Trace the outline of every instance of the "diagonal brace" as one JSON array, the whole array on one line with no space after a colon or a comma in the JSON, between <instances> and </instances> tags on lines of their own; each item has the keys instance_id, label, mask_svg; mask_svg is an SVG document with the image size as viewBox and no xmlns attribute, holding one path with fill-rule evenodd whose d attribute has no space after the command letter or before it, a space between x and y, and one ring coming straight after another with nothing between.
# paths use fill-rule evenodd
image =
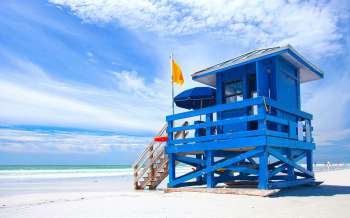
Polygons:
<instances>
[{"instance_id":1,"label":"diagonal brace","mask_svg":"<svg viewBox=\"0 0 350 218\"><path fill-rule=\"evenodd\" d=\"M282 162L281 160L282 165L272 170L269 174L269 178L277 174L278 173L283 171L288 165L289 164L283 163L283 160ZM292 160L295 162L297 162L302 159L306 156L306 154L304 151L303 153L299 155ZM277 161L279 162L281 161Z\"/></svg>"},{"instance_id":2,"label":"diagonal brace","mask_svg":"<svg viewBox=\"0 0 350 218\"><path fill-rule=\"evenodd\" d=\"M187 164L194 166L205 166L205 161L200 159L183 156L180 156L176 155L175 158L176 160L184 163Z\"/></svg>"},{"instance_id":3,"label":"diagonal brace","mask_svg":"<svg viewBox=\"0 0 350 218\"><path fill-rule=\"evenodd\" d=\"M270 148L268 148L268 152L276 158L282 161L290 166L291 166L300 171L310 176L314 177L314 173L308 170L307 170L299 165L280 154L279 152L274 149Z\"/></svg>"},{"instance_id":4,"label":"diagonal brace","mask_svg":"<svg viewBox=\"0 0 350 218\"><path fill-rule=\"evenodd\" d=\"M196 171L192 172L189 173L179 177L173 181L170 185L173 186L175 186L181 183L197 177L214 171L220 168L224 168L225 167L243 160L247 158L263 152L263 148L257 148L257 149L249 151L245 153L241 154L229 159L227 159L224 161L217 163L212 166L210 166L201 170Z\"/></svg>"}]
</instances>

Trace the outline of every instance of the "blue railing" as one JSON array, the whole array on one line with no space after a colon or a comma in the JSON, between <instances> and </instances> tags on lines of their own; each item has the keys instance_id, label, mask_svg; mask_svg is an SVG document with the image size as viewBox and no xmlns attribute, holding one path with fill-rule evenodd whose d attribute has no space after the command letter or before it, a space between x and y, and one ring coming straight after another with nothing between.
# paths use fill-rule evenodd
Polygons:
<instances>
[{"instance_id":1,"label":"blue railing","mask_svg":"<svg viewBox=\"0 0 350 218\"><path fill-rule=\"evenodd\" d=\"M297 109L288 108L271 99L263 97L258 97L233 103L223 104L196 110L171 115L166 117L168 124L168 145L177 145L222 140L242 137L246 137L262 135L267 135L303 141L312 142L311 133L312 129L311 125L312 115ZM228 111L234 110L247 111L238 117L223 118L222 114ZM173 140L173 132L185 131L189 132L186 138ZM240 125L239 130L230 131L231 125ZM185 126L176 126L177 123L182 124L185 120L188 124ZM205 120L201 120L202 116L204 116Z\"/></svg>"}]
</instances>

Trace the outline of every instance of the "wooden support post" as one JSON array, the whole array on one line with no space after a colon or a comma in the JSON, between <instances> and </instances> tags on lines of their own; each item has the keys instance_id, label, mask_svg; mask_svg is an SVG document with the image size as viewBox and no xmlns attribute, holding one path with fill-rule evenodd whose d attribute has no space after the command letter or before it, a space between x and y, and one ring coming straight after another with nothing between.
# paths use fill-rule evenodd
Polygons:
<instances>
[{"instance_id":1,"label":"wooden support post","mask_svg":"<svg viewBox=\"0 0 350 218\"><path fill-rule=\"evenodd\" d=\"M259 157L259 181L258 188L261 189L267 189L269 188L268 183L268 154L266 150L260 154Z\"/></svg>"},{"instance_id":2,"label":"wooden support post","mask_svg":"<svg viewBox=\"0 0 350 218\"><path fill-rule=\"evenodd\" d=\"M288 180L291 181L295 180L296 178L295 179L294 167L289 165L287 167L288 176ZM287 157L290 161L294 161L293 158L293 150L291 148L287 148Z\"/></svg>"},{"instance_id":3,"label":"wooden support post","mask_svg":"<svg viewBox=\"0 0 350 218\"><path fill-rule=\"evenodd\" d=\"M136 170L135 169L137 169L138 166L136 164L134 168L134 185L134 189L139 189L139 186L137 178L138 174L138 171Z\"/></svg>"},{"instance_id":4,"label":"wooden support post","mask_svg":"<svg viewBox=\"0 0 350 218\"><path fill-rule=\"evenodd\" d=\"M172 182L175 180L176 176L176 171L175 166L176 168L175 159L175 155L174 153L170 153L169 155L168 153L168 170L169 180L168 187L171 187ZM173 138L173 133L168 132L168 138L167 145L172 144ZM168 127L166 128L170 129L173 128L173 121L168 121Z\"/></svg>"},{"instance_id":5,"label":"wooden support post","mask_svg":"<svg viewBox=\"0 0 350 218\"><path fill-rule=\"evenodd\" d=\"M214 163L214 158L213 151L207 151L205 152L206 156L206 168L207 168L213 165ZM214 172L208 172L206 177L207 179L207 187L210 188L214 188L215 186L214 176Z\"/></svg>"},{"instance_id":6,"label":"wooden support post","mask_svg":"<svg viewBox=\"0 0 350 218\"><path fill-rule=\"evenodd\" d=\"M300 121L298 121L297 126L298 132L297 130L298 134L298 140L300 141L304 141L303 126L302 122Z\"/></svg>"},{"instance_id":7,"label":"wooden support post","mask_svg":"<svg viewBox=\"0 0 350 218\"><path fill-rule=\"evenodd\" d=\"M297 89L297 96L296 94L297 100L297 105L299 110L301 110L301 101L300 96L301 98L300 91L300 86L301 82L300 75L300 69L298 69L296 73L297 75L297 83L296 81Z\"/></svg>"},{"instance_id":8,"label":"wooden support post","mask_svg":"<svg viewBox=\"0 0 350 218\"><path fill-rule=\"evenodd\" d=\"M154 150L154 146L153 144L149 147L148 154L149 152L148 156L148 160L151 160L155 157L153 156ZM155 176L155 170L153 162L152 165L151 164L150 169L149 174L148 174L150 179L153 180Z\"/></svg>"},{"instance_id":9,"label":"wooden support post","mask_svg":"<svg viewBox=\"0 0 350 218\"><path fill-rule=\"evenodd\" d=\"M175 122L171 121L168 121L168 125L167 130L168 138L167 145L172 144L173 138L173 132L169 132L168 130L173 128L174 127L173 124Z\"/></svg>"},{"instance_id":10,"label":"wooden support post","mask_svg":"<svg viewBox=\"0 0 350 218\"><path fill-rule=\"evenodd\" d=\"M202 183L203 182L203 178L202 175L198 177L197 176L196 180L198 183ZM195 157L196 155L196 159L198 159L202 160L202 156L204 155L201 154L196 154ZM195 169L198 170L200 170L204 167L200 166L199 166Z\"/></svg>"},{"instance_id":11,"label":"wooden support post","mask_svg":"<svg viewBox=\"0 0 350 218\"><path fill-rule=\"evenodd\" d=\"M311 122L309 120L305 120L305 138L306 142L312 142L311 129Z\"/></svg>"},{"instance_id":12,"label":"wooden support post","mask_svg":"<svg viewBox=\"0 0 350 218\"><path fill-rule=\"evenodd\" d=\"M259 62L256 62L256 76L257 88L257 92L258 96L260 96L264 98L267 96L266 76L266 73L265 73L261 62L257 61ZM258 108L258 114L264 116L266 115L266 109L264 104L265 102L264 103L259 105ZM267 119L263 119L258 121L258 129L267 129L266 120Z\"/></svg>"},{"instance_id":13,"label":"wooden support post","mask_svg":"<svg viewBox=\"0 0 350 218\"><path fill-rule=\"evenodd\" d=\"M211 123L213 120L213 114L211 113L207 114L206 115L206 123ZM211 135L212 131L211 132L212 127L207 127L206 130L206 136Z\"/></svg>"},{"instance_id":14,"label":"wooden support post","mask_svg":"<svg viewBox=\"0 0 350 218\"><path fill-rule=\"evenodd\" d=\"M243 87L243 99L247 99L251 97L249 91L249 77L248 79L249 75L247 73L243 73L243 79L242 77ZM252 107L246 107L245 110L244 114L247 115L249 115L249 113ZM249 122L247 122L243 124L244 126L244 130L249 130ZM244 72L245 71L248 69L244 68Z\"/></svg>"},{"instance_id":15,"label":"wooden support post","mask_svg":"<svg viewBox=\"0 0 350 218\"><path fill-rule=\"evenodd\" d=\"M262 130L266 130L267 129L266 120L267 119L261 119L263 120L259 120L258 123L258 129ZM266 114L265 107L264 105L259 105L258 108L258 113L259 115L263 115L264 116Z\"/></svg>"},{"instance_id":16,"label":"wooden support post","mask_svg":"<svg viewBox=\"0 0 350 218\"><path fill-rule=\"evenodd\" d=\"M172 182L174 181L176 177L176 173L175 169L176 165L175 162L175 154L171 153L172 154L168 154L168 172L169 180L168 187L171 187Z\"/></svg>"},{"instance_id":17,"label":"wooden support post","mask_svg":"<svg viewBox=\"0 0 350 218\"><path fill-rule=\"evenodd\" d=\"M297 123L292 121L289 121L288 125L289 127L289 137L291 138L295 138L296 140L297 136Z\"/></svg>"},{"instance_id":18,"label":"wooden support post","mask_svg":"<svg viewBox=\"0 0 350 218\"><path fill-rule=\"evenodd\" d=\"M306 158L307 170L311 172L313 172L313 150L307 150L306 153Z\"/></svg>"}]
</instances>

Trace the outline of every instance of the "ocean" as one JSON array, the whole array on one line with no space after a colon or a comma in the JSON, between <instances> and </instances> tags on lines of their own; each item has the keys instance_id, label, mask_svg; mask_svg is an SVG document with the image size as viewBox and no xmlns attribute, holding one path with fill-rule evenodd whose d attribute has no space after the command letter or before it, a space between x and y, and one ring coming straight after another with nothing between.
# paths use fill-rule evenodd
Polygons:
<instances>
[{"instance_id":1,"label":"ocean","mask_svg":"<svg viewBox=\"0 0 350 218\"><path fill-rule=\"evenodd\" d=\"M0 165L0 180L26 180L59 179L87 178L110 177L132 177L133 173L133 168L129 165ZM318 171L331 170L335 170L339 169L350 168L350 164L332 164L329 168L324 164L317 164L314 168L316 172ZM192 169L184 166L178 166L179 170L181 174L186 172L186 170Z\"/></svg>"},{"instance_id":2,"label":"ocean","mask_svg":"<svg viewBox=\"0 0 350 218\"><path fill-rule=\"evenodd\" d=\"M0 180L12 180L39 179L59 179L80 178L103 177L133 176L132 169L130 165L2 165L0 168Z\"/></svg>"}]
</instances>

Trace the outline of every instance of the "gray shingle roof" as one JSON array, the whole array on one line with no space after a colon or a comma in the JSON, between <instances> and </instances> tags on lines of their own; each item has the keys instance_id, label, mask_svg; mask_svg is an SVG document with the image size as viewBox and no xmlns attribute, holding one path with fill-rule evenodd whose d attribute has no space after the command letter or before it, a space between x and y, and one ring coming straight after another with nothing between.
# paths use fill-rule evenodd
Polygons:
<instances>
[{"instance_id":1,"label":"gray shingle roof","mask_svg":"<svg viewBox=\"0 0 350 218\"><path fill-rule=\"evenodd\" d=\"M301 82L305 82L322 78L324 73L318 68L305 59L301 54L294 49L290 44L286 46L278 46L269 48L259 49L254 50L244 54L238 56L234 58L223 62L196 72L191 75L193 79L208 85L215 86L215 82L210 79L209 77L200 79L198 78L208 76L212 77L215 72L220 70L224 70L226 68L231 68L259 58L263 58L264 56L271 55L281 52L281 56L299 68L301 68ZM287 51L284 53L282 52Z\"/></svg>"}]
</instances>

